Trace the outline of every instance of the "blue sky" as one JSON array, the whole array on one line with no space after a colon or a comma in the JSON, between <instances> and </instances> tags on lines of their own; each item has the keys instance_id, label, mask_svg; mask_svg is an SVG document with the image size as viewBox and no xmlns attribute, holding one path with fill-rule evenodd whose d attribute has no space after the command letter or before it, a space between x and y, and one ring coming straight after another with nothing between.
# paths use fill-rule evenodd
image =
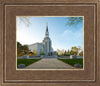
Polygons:
<instances>
[{"instance_id":1,"label":"blue sky","mask_svg":"<svg viewBox=\"0 0 100 86\"><path fill-rule=\"evenodd\" d=\"M46 23L48 22L49 37L51 38L52 42L52 46L54 50L61 49L67 50L71 48L73 46L81 46L82 49L83 47L83 22L73 26L69 26L67 25L68 19L68 17L30 17L28 18L30 22L31 22L29 26L26 26L25 23L24 23L20 21L20 17L17 17L17 42L18 40L21 44L25 45L24 44L30 45L28 44L32 44L38 42L42 42L43 38L44 40L46 28Z\"/></svg>"}]
</instances>

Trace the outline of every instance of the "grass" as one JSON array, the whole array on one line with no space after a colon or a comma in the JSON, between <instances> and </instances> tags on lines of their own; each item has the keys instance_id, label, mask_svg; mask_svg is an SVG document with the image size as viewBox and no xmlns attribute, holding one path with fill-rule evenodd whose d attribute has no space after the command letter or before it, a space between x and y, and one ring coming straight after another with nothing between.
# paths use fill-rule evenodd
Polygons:
<instances>
[{"instance_id":1,"label":"grass","mask_svg":"<svg viewBox=\"0 0 100 86\"><path fill-rule=\"evenodd\" d=\"M73 64L81 64L83 68L83 59L57 59L64 62L65 63L67 63L73 66L75 65Z\"/></svg>"},{"instance_id":2,"label":"grass","mask_svg":"<svg viewBox=\"0 0 100 86\"><path fill-rule=\"evenodd\" d=\"M40 60L41 59L17 59L17 68L19 64L25 64L27 66Z\"/></svg>"}]
</instances>

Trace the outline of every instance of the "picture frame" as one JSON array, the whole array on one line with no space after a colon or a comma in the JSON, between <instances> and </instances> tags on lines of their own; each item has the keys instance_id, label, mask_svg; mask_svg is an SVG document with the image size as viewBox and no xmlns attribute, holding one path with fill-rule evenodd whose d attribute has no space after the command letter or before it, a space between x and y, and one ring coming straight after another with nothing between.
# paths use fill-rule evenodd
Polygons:
<instances>
[{"instance_id":1,"label":"picture frame","mask_svg":"<svg viewBox=\"0 0 100 86\"><path fill-rule=\"evenodd\" d=\"M100 58L100 53L99 55L100 48L99 43L100 45L100 34L99 36L100 29L99 31L100 25L100 19L99 21L100 15L100 0L76 0L78 1L72 0L55 0L57 1L49 0L20 0L1 0L0 3L0 70L0 85L3 86L14 86L12 85L19 86L29 86L27 85L34 86L79 86L99 86L100 84L100 62L99 64ZM16 16L84 16L84 70L16 70Z\"/></svg>"}]
</instances>

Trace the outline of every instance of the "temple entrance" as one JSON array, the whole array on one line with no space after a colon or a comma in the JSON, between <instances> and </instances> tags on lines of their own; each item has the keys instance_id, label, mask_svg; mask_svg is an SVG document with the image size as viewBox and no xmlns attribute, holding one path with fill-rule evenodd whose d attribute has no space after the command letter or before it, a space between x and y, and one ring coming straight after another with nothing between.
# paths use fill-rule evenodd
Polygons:
<instances>
[{"instance_id":1,"label":"temple entrance","mask_svg":"<svg viewBox=\"0 0 100 86\"><path fill-rule=\"evenodd\" d=\"M49 55L47 56L53 56L53 53L51 52L47 54Z\"/></svg>"}]
</instances>

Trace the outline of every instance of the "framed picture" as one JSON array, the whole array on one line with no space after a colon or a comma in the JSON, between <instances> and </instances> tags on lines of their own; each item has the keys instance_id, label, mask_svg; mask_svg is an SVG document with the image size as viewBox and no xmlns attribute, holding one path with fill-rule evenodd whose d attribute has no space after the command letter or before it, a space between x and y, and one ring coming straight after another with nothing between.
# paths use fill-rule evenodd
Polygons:
<instances>
[{"instance_id":1,"label":"framed picture","mask_svg":"<svg viewBox=\"0 0 100 86\"><path fill-rule=\"evenodd\" d=\"M32 0L1 0L0 3L0 70L0 86L30 86L66 86L99 86L100 84L100 69L99 46L100 39L99 35L100 19L99 21L100 15L100 1L98 0L80 0L82 1L78 0L77 1L73 0L55 0L57 1L49 0L38 0L40 1Z\"/></svg>"},{"instance_id":2,"label":"framed picture","mask_svg":"<svg viewBox=\"0 0 100 86\"><path fill-rule=\"evenodd\" d=\"M38 69L54 69L52 70L65 69L70 70L74 69L81 70L79 69L84 69L83 64L84 63L83 52L84 47L83 46L83 37L84 17L82 16L48 16L41 16L43 17L37 16L27 16L21 17L23 16L18 16L16 17L17 21L17 36L16 34L17 40L17 57L16 68L20 70L22 69L24 70L29 69L27 70ZM47 23L45 22L48 21ZM44 35L44 39L43 37ZM73 21L74 20L76 21ZM26 26L27 25L29 26ZM69 28L71 29L68 29Z\"/></svg>"}]
</instances>

